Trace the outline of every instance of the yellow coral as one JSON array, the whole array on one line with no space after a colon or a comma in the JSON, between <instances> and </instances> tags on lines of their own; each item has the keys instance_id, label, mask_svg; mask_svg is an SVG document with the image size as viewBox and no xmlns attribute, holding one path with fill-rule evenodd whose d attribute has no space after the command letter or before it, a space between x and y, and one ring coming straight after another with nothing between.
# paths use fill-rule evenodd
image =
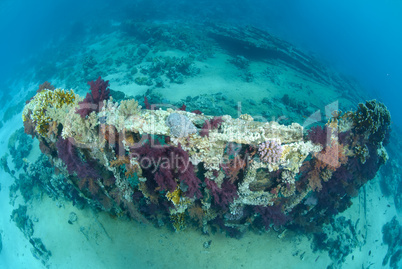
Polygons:
<instances>
[{"instance_id":1,"label":"yellow coral","mask_svg":"<svg viewBox=\"0 0 402 269\"><path fill-rule=\"evenodd\" d=\"M181 191L179 187L177 187L175 191L171 192L167 192L166 195L167 199L173 203L174 204L174 208L170 209L171 214L182 213L184 213L188 207L188 206L192 204L194 200L189 198L182 195L183 192Z\"/></svg>"},{"instance_id":2,"label":"yellow coral","mask_svg":"<svg viewBox=\"0 0 402 269\"><path fill-rule=\"evenodd\" d=\"M168 199L168 200L173 202L175 204L173 205L178 205L180 203L181 191L179 188L176 188L176 190L172 192L167 192L166 196Z\"/></svg>"},{"instance_id":3,"label":"yellow coral","mask_svg":"<svg viewBox=\"0 0 402 269\"><path fill-rule=\"evenodd\" d=\"M186 228L185 219L185 213L176 213L178 214L174 214L170 215L170 218L172 222L172 224L176 231L180 231L185 229Z\"/></svg>"},{"instance_id":4,"label":"yellow coral","mask_svg":"<svg viewBox=\"0 0 402 269\"><path fill-rule=\"evenodd\" d=\"M43 136L47 135L49 124L52 120L49 116L46 115L46 111L50 108L60 108L66 104L72 104L77 99L77 95L75 94L73 90L66 91L61 89L51 90L46 89L36 94L30 102L25 106L22 116L23 121L26 121L29 116L35 125L36 132ZM31 111L31 114L28 112Z\"/></svg>"}]
</instances>

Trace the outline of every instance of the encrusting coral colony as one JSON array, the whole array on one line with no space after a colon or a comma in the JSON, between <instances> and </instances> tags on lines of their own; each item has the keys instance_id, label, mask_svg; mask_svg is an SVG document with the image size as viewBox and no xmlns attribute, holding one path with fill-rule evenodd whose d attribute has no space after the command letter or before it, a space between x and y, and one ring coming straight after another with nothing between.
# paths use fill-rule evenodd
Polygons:
<instances>
[{"instance_id":1,"label":"encrusting coral colony","mask_svg":"<svg viewBox=\"0 0 402 269\"><path fill-rule=\"evenodd\" d=\"M25 132L38 139L41 151L48 156L58 172L65 175L65 179L54 186L60 193L71 192L65 196L83 200L94 207L117 216L125 216L143 222L151 222L159 225L169 223L178 231L189 225L198 226L206 233L217 228L227 231L231 236L236 236L249 229L289 228L310 231L318 230L332 216L351 206L351 199L366 182L374 177L380 166L387 161L387 154L384 148L390 134L390 114L384 105L374 100L359 105L357 111L342 113L334 110L332 118L323 126L316 126L304 133L302 126L296 123L287 126L272 122L255 122L250 115L244 114L237 118L225 115L218 117L204 115L199 111L187 112L184 105L181 109L153 107L145 98L146 110L139 106L136 100L124 100L118 103L109 97L108 83L100 78L90 83L90 91L84 100L72 91L57 89L43 89L26 104L23 114Z\"/></svg>"}]
</instances>

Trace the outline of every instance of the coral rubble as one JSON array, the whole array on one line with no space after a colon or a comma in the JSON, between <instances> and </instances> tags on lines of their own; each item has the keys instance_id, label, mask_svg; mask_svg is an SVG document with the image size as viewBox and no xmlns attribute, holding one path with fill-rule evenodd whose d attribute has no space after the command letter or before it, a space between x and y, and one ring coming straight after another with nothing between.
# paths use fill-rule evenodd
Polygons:
<instances>
[{"instance_id":1,"label":"coral rubble","mask_svg":"<svg viewBox=\"0 0 402 269\"><path fill-rule=\"evenodd\" d=\"M108 82L99 79L89 83L92 92L83 100L72 92L58 89L41 91L27 103L23 113L25 131L38 139L42 145L40 149L67 179L57 184L52 184L52 188L62 188L67 185L75 190L88 204L117 216L127 216L142 222L167 223L176 230L182 230L188 225L198 226L204 232L212 231L211 227L218 227L235 236L249 228L264 229L285 227L316 231L332 216L350 206L351 199L366 182L374 177L379 168L388 159L383 144L390 130L390 116L385 106L375 100L359 105L357 112L335 113L324 127L315 127L306 135L299 124L281 125L276 122L260 122L245 114L236 119L226 115L218 117L208 116L198 112L188 112L183 109L152 109L145 98L146 109L142 109L136 100L124 100L118 103L109 98Z\"/></svg>"}]
</instances>

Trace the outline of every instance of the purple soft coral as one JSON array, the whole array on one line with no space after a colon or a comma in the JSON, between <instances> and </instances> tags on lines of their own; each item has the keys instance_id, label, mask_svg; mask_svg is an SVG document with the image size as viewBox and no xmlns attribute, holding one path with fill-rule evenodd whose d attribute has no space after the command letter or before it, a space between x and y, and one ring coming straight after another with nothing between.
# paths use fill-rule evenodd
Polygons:
<instances>
[{"instance_id":1,"label":"purple soft coral","mask_svg":"<svg viewBox=\"0 0 402 269\"><path fill-rule=\"evenodd\" d=\"M206 186L211 192L212 195L214 199L214 204L220 207L225 210L228 208L229 203L231 203L234 199L238 197L236 186L228 180L224 180L222 184L221 183L221 188L218 187L217 183L207 178L205 178L205 182Z\"/></svg>"},{"instance_id":2,"label":"purple soft coral","mask_svg":"<svg viewBox=\"0 0 402 269\"><path fill-rule=\"evenodd\" d=\"M71 174L76 173L78 177L82 180L88 178L97 179L99 176L95 169L91 165L90 163L83 162L78 155L77 148L73 145L72 138L66 139L60 138L56 144L58 153L58 157L66 164L68 173Z\"/></svg>"},{"instance_id":3,"label":"purple soft coral","mask_svg":"<svg viewBox=\"0 0 402 269\"><path fill-rule=\"evenodd\" d=\"M255 206L254 209L255 212L260 214L261 218L262 224L265 228L267 231L273 224L275 227L279 227L286 224L290 219L289 216L285 215L281 210L281 206L277 205L273 205L275 206Z\"/></svg>"},{"instance_id":4,"label":"purple soft coral","mask_svg":"<svg viewBox=\"0 0 402 269\"><path fill-rule=\"evenodd\" d=\"M222 117L218 116L220 117L215 117L210 120L205 121L205 122L202 127L202 129L200 133L200 136L204 137L205 136L209 137L209 132L210 130L219 128L223 122L223 121Z\"/></svg>"},{"instance_id":5,"label":"purple soft coral","mask_svg":"<svg viewBox=\"0 0 402 269\"><path fill-rule=\"evenodd\" d=\"M147 180L147 184L150 185L152 181L157 183L157 187L163 191L168 191L172 192L177 188L177 183L173 174L171 170L171 163L169 157L166 157L166 148L162 147L151 147L150 143L146 143L139 147L132 147L130 151L131 155L131 158L136 158L141 165L142 171L144 176L149 179L154 179L152 180ZM163 166L161 164L163 159Z\"/></svg>"},{"instance_id":6,"label":"purple soft coral","mask_svg":"<svg viewBox=\"0 0 402 269\"><path fill-rule=\"evenodd\" d=\"M328 127L324 127L324 128L318 125L313 127L308 131L307 138L307 139L311 141L315 144L321 144L324 148L329 140L328 134L329 136L331 132L329 132Z\"/></svg>"},{"instance_id":7,"label":"purple soft coral","mask_svg":"<svg viewBox=\"0 0 402 269\"><path fill-rule=\"evenodd\" d=\"M201 182L195 174L193 165L190 162L188 153L181 148L180 144L176 147L171 146L165 147L151 147L150 143L146 143L140 147L135 148L131 148L131 157L137 158L142 167L143 175L152 180L146 182L150 186L152 181L156 182L160 190L173 192L177 187L177 183L176 179L178 179L183 190L186 196L193 198L193 197L200 198L202 197L199 187Z\"/></svg>"},{"instance_id":8,"label":"purple soft coral","mask_svg":"<svg viewBox=\"0 0 402 269\"><path fill-rule=\"evenodd\" d=\"M185 192L185 196L192 198L195 196L197 198L202 198L202 195L200 191L199 186L201 183L200 179L196 175L194 171L194 166L191 164L188 153L182 149L180 143L177 148L175 147L170 147L169 155L175 156L177 157L177 161L175 165L176 170L179 172L178 177L181 184L185 184L187 188Z\"/></svg>"},{"instance_id":9,"label":"purple soft coral","mask_svg":"<svg viewBox=\"0 0 402 269\"><path fill-rule=\"evenodd\" d=\"M103 101L108 99L110 94L109 81L105 81L100 77L95 81L91 81L87 83L90 85L90 89L91 93L87 93L85 99L79 103L80 108L76 112L81 115L82 118L84 118L92 112L98 112L102 109L103 105Z\"/></svg>"}]
</instances>

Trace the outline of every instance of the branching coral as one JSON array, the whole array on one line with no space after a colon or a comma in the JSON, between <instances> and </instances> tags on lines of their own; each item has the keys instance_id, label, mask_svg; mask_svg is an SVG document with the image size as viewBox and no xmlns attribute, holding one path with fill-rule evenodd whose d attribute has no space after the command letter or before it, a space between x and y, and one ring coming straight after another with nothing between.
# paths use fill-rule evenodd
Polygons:
<instances>
[{"instance_id":1,"label":"branching coral","mask_svg":"<svg viewBox=\"0 0 402 269\"><path fill-rule=\"evenodd\" d=\"M46 89L50 90L54 90L55 88L50 82L46 81L45 82L39 85L39 88L37 92L39 92Z\"/></svg>"},{"instance_id":2,"label":"branching coral","mask_svg":"<svg viewBox=\"0 0 402 269\"><path fill-rule=\"evenodd\" d=\"M35 126L35 130L38 134L45 137L48 131L49 123L53 120L45 113L52 108L57 109L61 109L64 105L73 104L77 97L73 90L67 91L61 89L51 90L45 89L36 94L34 98L26 105L23 111L22 116L24 122L32 121Z\"/></svg>"},{"instance_id":3,"label":"branching coral","mask_svg":"<svg viewBox=\"0 0 402 269\"><path fill-rule=\"evenodd\" d=\"M119 106L118 108L119 116L123 117L123 119L125 119L130 116L136 115L141 108L141 106L139 106L137 101L133 99L129 99L131 100L125 100L121 101Z\"/></svg>"},{"instance_id":4,"label":"branching coral","mask_svg":"<svg viewBox=\"0 0 402 269\"><path fill-rule=\"evenodd\" d=\"M73 137L77 143L81 143L83 144L88 143L92 143L98 139L99 134L96 128L99 124L98 117L96 113L92 113L85 119L81 118L79 114L75 113L75 108L72 108L66 113L64 118L60 120L63 126L62 133L62 137L66 139L66 138Z\"/></svg>"},{"instance_id":5,"label":"branching coral","mask_svg":"<svg viewBox=\"0 0 402 269\"><path fill-rule=\"evenodd\" d=\"M283 149L281 145L278 141L274 140L269 140L264 142L259 145L258 150L260 157L260 159L264 162L270 163L274 163L278 162L282 154Z\"/></svg>"},{"instance_id":6,"label":"branching coral","mask_svg":"<svg viewBox=\"0 0 402 269\"><path fill-rule=\"evenodd\" d=\"M185 218L185 214L183 213L175 213L177 214L172 214L170 217L171 221L173 226L176 231L181 231L185 229L186 227Z\"/></svg>"}]
</instances>

